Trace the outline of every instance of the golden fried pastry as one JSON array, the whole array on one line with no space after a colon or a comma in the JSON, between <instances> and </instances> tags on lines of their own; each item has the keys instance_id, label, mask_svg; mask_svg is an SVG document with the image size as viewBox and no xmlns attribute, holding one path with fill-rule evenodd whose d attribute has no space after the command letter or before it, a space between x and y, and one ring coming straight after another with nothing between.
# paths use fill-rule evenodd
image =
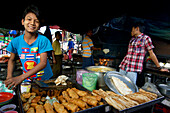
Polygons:
<instances>
[{"instance_id":1,"label":"golden fried pastry","mask_svg":"<svg viewBox=\"0 0 170 113\"><path fill-rule=\"evenodd\" d=\"M63 91L62 93L64 100L65 98L68 102L70 99L70 98L67 92L65 91Z\"/></svg>"},{"instance_id":2,"label":"golden fried pastry","mask_svg":"<svg viewBox=\"0 0 170 113\"><path fill-rule=\"evenodd\" d=\"M73 111L71 112L76 112L78 108L78 106L74 104L66 102L63 102L62 105L64 105L67 109Z\"/></svg>"},{"instance_id":3,"label":"golden fried pastry","mask_svg":"<svg viewBox=\"0 0 170 113\"><path fill-rule=\"evenodd\" d=\"M31 93L24 92L23 94L22 92L22 96L25 98L30 98L31 94Z\"/></svg>"},{"instance_id":4,"label":"golden fried pastry","mask_svg":"<svg viewBox=\"0 0 170 113\"><path fill-rule=\"evenodd\" d=\"M35 113L35 111L33 107L30 107L26 113Z\"/></svg>"},{"instance_id":5,"label":"golden fried pastry","mask_svg":"<svg viewBox=\"0 0 170 113\"><path fill-rule=\"evenodd\" d=\"M95 99L88 98L85 96L86 97L82 97L82 100L88 104L93 106L97 106L98 101Z\"/></svg>"},{"instance_id":6,"label":"golden fried pastry","mask_svg":"<svg viewBox=\"0 0 170 113\"><path fill-rule=\"evenodd\" d=\"M28 110L30 106L30 104L28 103L24 103L23 106L24 111L28 111Z\"/></svg>"},{"instance_id":7,"label":"golden fried pastry","mask_svg":"<svg viewBox=\"0 0 170 113\"><path fill-rule=\"evenodd\" d=\"M38 105L34 108L36 109L36 113L45 113L45 111L43 105Z\"/></svg>"},{"instance_id":8,"label":"golden fried pastry","mask_svg":"<svg viewBox=\"0 0 170 113\"><path fill-rule=\"evenodd\" d=\"M59 102L54 102L53 105L55 109L57 112L58 113L68 113L66 109L65 110L63 105L58 103Z\"/></svg>"},{"instance_id":9,"label":"golden fried pastry","mask_svg":"<svg viewBox=\"0 0 170 113\"><path fill-rule=\"evenodd\" d=\"M84 107L85 109L87 105L88 104L80 99L75 99L71 98L69 101L69 102L74 104L78 106L83 109Z\"/></svg>"},{"instance_id":10,"label":"golden fried pastry","mask_svg":"<svg viewBox=\"0 0 170 113\"><path fill-rule=\"evenodd\" d=\"M71 88L80 96L86 96L88 93L84 91L79 90L75 88Z\"/></svg>"},{"instance_id":11,"label":"golden fried pastry","mask_svg":"<svg viewBox=\"0 0 170 113\"><path fill-rule=\"evenodd\" d=\"M79 97L76 92L72 89L69 88L66 90L71 98L73 98L78 99Z\"/></svg>"},{"instance_id":12,"label":"golden fried pastry","mask_svg":"<svg viewBox=\"0 0 170 113\"><path fill-rule=\"evenodd\" d=\"M34 108L39 104L35 103L31 103L31 105L30 103L31 107L35 107Z\"/></svg>"},{"instance_id":13,"label":"golden fried pastry","mask_svg":"<svg viewBox=\"0 0 170 113\"><path fill-rule=\"evenodd\" d=\"M41 96L37 96L31 100L32 103L36 103L40 101L41 100Z\"/></svg>"},{"instance_id":14,"label":"golden fried pastry","mask_svg":"<svg viewBox=\"0 0 170 113\"><path fill-rule=\"evenodd\" d=\"M63 98L62 94L61 96L58 96L58 100L62 103L67 101Z\"/></svg>"},{"instance_id":15,"label":"golden fried pastry","mask_svg":"<svg viewBox=\"0 0 170 113\"><path fill-rule=\"evenodd\" d=\"M44 106L46 113L55 113L53 109L53 106L49 103L45 103Z\"/></svg>"}]
</instances>

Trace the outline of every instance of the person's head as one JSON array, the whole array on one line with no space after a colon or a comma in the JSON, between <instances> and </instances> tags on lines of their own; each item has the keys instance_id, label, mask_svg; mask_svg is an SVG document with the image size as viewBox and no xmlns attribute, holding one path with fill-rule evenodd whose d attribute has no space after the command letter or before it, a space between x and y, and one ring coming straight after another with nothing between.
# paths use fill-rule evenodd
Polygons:
<instances>
[{"instance_id":1,"label":"person's head","mask_svg":"<svg viewBox=\"0 0 170 113\"><path fill-rule=\"evenodd\" d=\"M58 41L59 40L63 37L62 36L58 30L56 33L55 31L55 37Z\"/></svg>"},{"instance_id":2,"label":"person's head","mask_svg":"<svg viewBox=\"0 0 170 113\"><path fill-rule=\"evenodd\" d=\"M142 33L144 32L144 27L143 23L139 22L137 22L132 25L131 36L135 36L136 37Z\"/></svg>"},{"instance_id":3,"label":"person's head","mask_svg":"<svg viewBox=\"0 0 170 113\"><path fill-rule=\"evenodd\" d=\"M90 37L94 34L93 33L92 29L89 29L86 34L86 35Z\"/></svg>"},{"instance_id":4,"label":"person's head","mask_svg":"<svg viewBox=\"0 0 170 113\"><path fill-rule=\"evenodd\" d=\"M69 40L70 41L72 41L71 37Z\"/></svg>"},{"instance_id":5,"label":"person's head","mask_svg":"<svg viewBox=\"0 0 170 113\"><path fill-rule=\"evenodd\" d=\"M22 18L22 24L24 27L26 32L32 33L36 33L38 30L40 26L40 16L39 11L37 7L33 5L31 5L27 7L24 12Z\"/></svg>"}]
</instances>

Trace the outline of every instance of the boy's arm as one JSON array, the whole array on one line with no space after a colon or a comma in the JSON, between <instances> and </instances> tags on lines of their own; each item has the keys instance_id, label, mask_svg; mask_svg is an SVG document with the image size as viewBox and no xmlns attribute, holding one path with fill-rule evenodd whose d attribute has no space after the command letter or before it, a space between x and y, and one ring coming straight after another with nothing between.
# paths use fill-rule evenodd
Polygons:
<instances>
[{"instance_id":1,"label":"boy's arm","mask_svg":"<svg viewBox=\"0 0 170 113\"><path fill-rule=\"evenodd\" d=\"M16 77L9 78L9 79L5 81L6 87L8 87L9 90L12 86L15 86L11 89L13 89L25 79L36 73L41 70L45 68L47 63L47 52L43 52L45 53L41 53L40 56L40 63L37 65L32 69L24 74L21 75Z\"/></svg>"},{"instance_id":2,"label":"boy's arm","mask_svg":"<svg viewBox=\"0 0 170 113\"><path fill-rule=\"evenodd\" d=\"M12 75L15 62L14 60L15 58L15 54L13 53L12 52L8 62L7 72L7 76L6 79L12 78Z\"/></svg>"},{"instance_id":3,"label":"boy's arm","mask_svg":"<svg viewBox=\"0 0 170 113\"><path fill-rule=\"evenodd\" d=\"M148 51L152 60L155 64L157 67L158 68L160 68L160 71L164 71L169 72L169 70L167 69L161 69L157 58L152 49L148 50Z\"/></svg>"}]
</instances>

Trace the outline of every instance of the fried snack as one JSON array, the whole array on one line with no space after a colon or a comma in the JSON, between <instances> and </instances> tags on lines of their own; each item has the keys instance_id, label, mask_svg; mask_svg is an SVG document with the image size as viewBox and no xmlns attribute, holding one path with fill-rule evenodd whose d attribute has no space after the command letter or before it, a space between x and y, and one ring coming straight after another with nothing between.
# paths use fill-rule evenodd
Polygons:
<instances>
[{"instance_id":1,"label":"fried snack","mask_svg":"<svg viewBox=\"0 0 170 113\"><path fill-rule=\"evenodd\" d=\"M100 105L104 105L104 103L102 102L97 103Z\"/></svg>"},{"instance_id":2,"label":"fried snack","mask_svg":"<svg viewBox=\"0 0 170 113\"><path fill-rule=\"evenodd\" d=\"M39 104L35 103L31 103L31 105L30 103L31 107L35 107L34 108Z\"/></svg>"},{"instance_id":3,"label":"fried snack","mask_svg":"<svg viewBox=\"0 0 170 113\"><path fill-rule=\"evenodd\" d=\"M33 107L30 107L26 113L35 113L35 111Z\"/></svg>"},{"instance_id":4,"label":"fried snack","mask_svg":"<svg viewBox=\"0 0 170 113\"><path fill-rule=\"evenodd\" d=\"M94 99L88 98L85 96L86 97L82 97L82 100L88 104L93 106L97 106L98 101Z\"/></svg>"},{"instance_id":5,"label":"fried snack","mask_svg":"<svg viewBox=\"0 0 170 113\"><path fill-rule=\"evenodd\" d=\"M21 94L23 95L22 96L25 98L30 98L31 94L32 93L25 92Z\"/></svg>"},{"instance_id":6,"label":"fried snack","mask_svg":"<svg viewBox=\"0 0 170 113\"><path fill-rule=\"evenodd\" d=\"M22 102L27 102L27 99L25 98L21 95L20 97L21 97Z\"/></svg>"},{"instance_id":7,"label":"fried snack","mask_svg":"<svg viewBox=\"0 0 170 113\"><path fill-rule=\"evenodd\" d=\"M122 96L125 100L132 104L132 106L140 105L139 104L139 103L131 99L124 96Z\"/></svg>"},{"instance_id":8,"label":"fried snack","mask_svg":"<svg viewBox=\"0 0 170 113\"><path fill-rule=\"evenodd\" d=\"M84 97L92 99L99 101L101 101L101 96L96 96L88 95Z\"/></svg>"},{"instance_id":9,"label":"fried snack","mask_svg":"<svg viewBox=\"0 0 170 113\"><path fill-rule=\"evenodd\" d=\"M71 98L73 98L78 99L79 97L76 92L72 89L69 88L66 90Z\"/></svg>"},{"instance_id":10,"label":"fried snack","mask_svg":"<svg viewBox=\"0 0 170 113\"><path fill-rule=\"evenodd\" d=\"M133 93L131 89L122 81L118 78L117 77L113 77L112 75L111 79L113 83L116 87L120 93L124 95L131 94Z\"/></svg>"},{"instance_id":11,"label":"fried snack","mask_svg":"<svg viewBox=\"0 0 170 113\"><path fill-rule=\"evenodd\" d=\"M86 96L88 93L84 91L79 90L75 88L71 88L80 96Z\"/></svg>"},{"instance_id":12,"label":"fried snack","mask_svg":"<svg viewBox=\"0 0 170 113\"><path fill-rule=\"evenodd\" d=\"M32 92L36 93L36 95L39 95L39 89L32 87Z\"/></svg>"},{"instance_id":13,"label":"fried snack","mask_svg":"<svg viewBox=\"0 0 170 113\"><path fill-rule=\"evenodd\" d=\"M65 91L63 91L62 93L64 100L65 98L68 102L70 99L70 98L67 92Z\"/></svg>"},{"instance_id":14,"label":"fried snack","mask_svg":"<svg viewBox=\"0 0 170 113\"><path fill-rule=\"evenodd\" d=\"M88 104L80 99L72 99L72 97L69 101L69 102L74 104L80 107L81 109L86 108L87 105Z\"/></svg>"},{"instance_id":15,"label":"fried snack","mask_svg":"<svg viewBox=\"0 0 170 113\"><path fill-rule=\"evenodd\" d=\"M46 100L46 97L42 97L41 100L43 102L47 101Z\"/></svg>"},{"instance_id":16,"label":"fried snack","mask_svg":"<svg viewBox=\"0 0 170 113\"><path fill-rule=\"evenodd\" d=\"M66 109L65 110L63 105L58 103L59 102L54 102L53 105L55 109L57 112L58 113L68 113Z\"/></svg>"},{"instance_id":17,"label":"fried snack","mask_svg":"<svg viewBox=\"0 0 170 113\"><path fill-rule=\"evenodd\" d=\"M28 99L28 103L32 103L30 102L37 96L32 96Z\"/></svg>"},{"instance_id":18,"label":"fried snack","mask_svg":"<svg viewBox=\"0 0 170 113\"><path fill-rule=\"evenodd\" d=\"M46 95L46 91L39 91L39 96L43 96Z\"/></svg>"},{"instance_id":19,"label":"fried snack","mask_svg":"<svg viewBox=\"0 0 170 113\"><path fill-rule=\"evenodd\" d=\"M113 99L109 96L108 96L106 97L105 98L105 99L109 105L110 105L119 110L121 110L125 109L125 106L121 106L123 105L117 103L117 101Z\"/></svg>"},{"instance_id":20,"label":"fried snack","mask_svg":"<svg viewBox=\"0 0 170 113\"><path fill-rule=\"evenodd\" d=\"M31 96L36 96L36 94L37 93L33 92L29 94L31 94Z\"/></svg>"},{"instance_id":21,"label":"fried snack","mask_svg":"<svg viewBox=\"0 0 170 113\"><path fill-rule=\"evenodd\" d=\"M41 96L37 96L31 100L31 103L36 103L40 101L41 100Z\"/></svg>"},{"instance_id":22,"label":"fried snack","mask_svg":"<svg viewBox=\"0 0 170 113\"><path fill-rule=\"evenodd\" d=\"M62 103L67 101L63 98L62 94L61 96L58 96L58 100Z\"/></svg>"},{"instance_id":23,"label":"fried snack","mask_svg":"<svg viewBox=\"0 0 170 113\"><path fill-rule=\"evenodd\" d=\"M152 100L156 99L157 98L157 94L156 94L149 92L146 91L142 89L139 89L139 92L137 93L139 93L146 96Z\"/></svg>"},{"instance_id":24,"label":"fried snack","mask_svg":"<svg viewBox=\"0 0 170 113\"><path fill-rule=\"evenodd\" d=\"M57 97L59 96L61 91L57 90L54 90L54 96Z\"/></svg>"},{"instance_id":25,"label":"fried snack","mask_svg":"<svg viewBox=\"0 0 170 113\"><path fill-rule=\"evenodd\" d=\"M36 113L45 113L45 111L43 105L38 105L34 108L36 109Z\"/></svg>"},{"instance_id":26,"label":"fried snack","mask_svg":"<svg viewBox=\"0 0 170 113\"><path fill-rule=\"evenodd\" d=\"M109 95L104 91L101 89L97 90L93 90L93 94L98 95L100 95L103 99Z\"/></svg>"},{"instance_id":27,"label":"fried snack","mask_svg":"<svg viewBox=\"0 0 170 113\"><path fill-rule=\"evenodd\" d=\"M71 112L76 112L78 110L78 106L74 104L66 102L64 102L61 104L65 106L64 107L68 108L66 109L73 111Z\"/></svg>"},{"instance_id":28,"label":"fried snack","mask_svg":"<svg viewBox=\"0 0 170 113\"><path fill-rule=\"evenodd\" d=\"M150 101L151 99L148 98L148 97L138 93L135 93L131 94L125 95L125 97L129 98L139 103L140 104Z\"/></svg>"},{"instance_id":29,"label":"fried snack","mask_svg":"<svg viewBox=\"0 0 170 113\"><path fill-rule=\"evenodd\" d=\"M53 106L49 103L45 103L44 106L46 113L55 113L53 109Z\"/></svg>"},{"instance_id":30,"label":"fried snack","mask_svg":"<svg viewBox=\"0 0 170 113\"><path fill-rule=\"evenodd\" d=\"M30 106L30 104L28 103L24 103L23 106L24 111L28 111L28 110Z\"/></svg>"}]
</instances>

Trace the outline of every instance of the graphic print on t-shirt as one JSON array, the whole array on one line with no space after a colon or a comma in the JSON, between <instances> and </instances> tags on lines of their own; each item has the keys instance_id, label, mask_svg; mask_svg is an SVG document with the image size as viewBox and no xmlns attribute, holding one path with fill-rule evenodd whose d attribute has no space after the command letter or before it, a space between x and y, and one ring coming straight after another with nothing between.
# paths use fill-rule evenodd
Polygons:
<instances>
[{"instance_id":1,"label":"graphic print on t-shirt","mask_svg":"<svg viewBox=\"0 0 170 113\"><path fill-rule=\"evenodd\" d=\"M25 69L28 71L35 67L37 64L36 62L31 60L27 60L24 64Z\"/></svg>"}]
</instances>

